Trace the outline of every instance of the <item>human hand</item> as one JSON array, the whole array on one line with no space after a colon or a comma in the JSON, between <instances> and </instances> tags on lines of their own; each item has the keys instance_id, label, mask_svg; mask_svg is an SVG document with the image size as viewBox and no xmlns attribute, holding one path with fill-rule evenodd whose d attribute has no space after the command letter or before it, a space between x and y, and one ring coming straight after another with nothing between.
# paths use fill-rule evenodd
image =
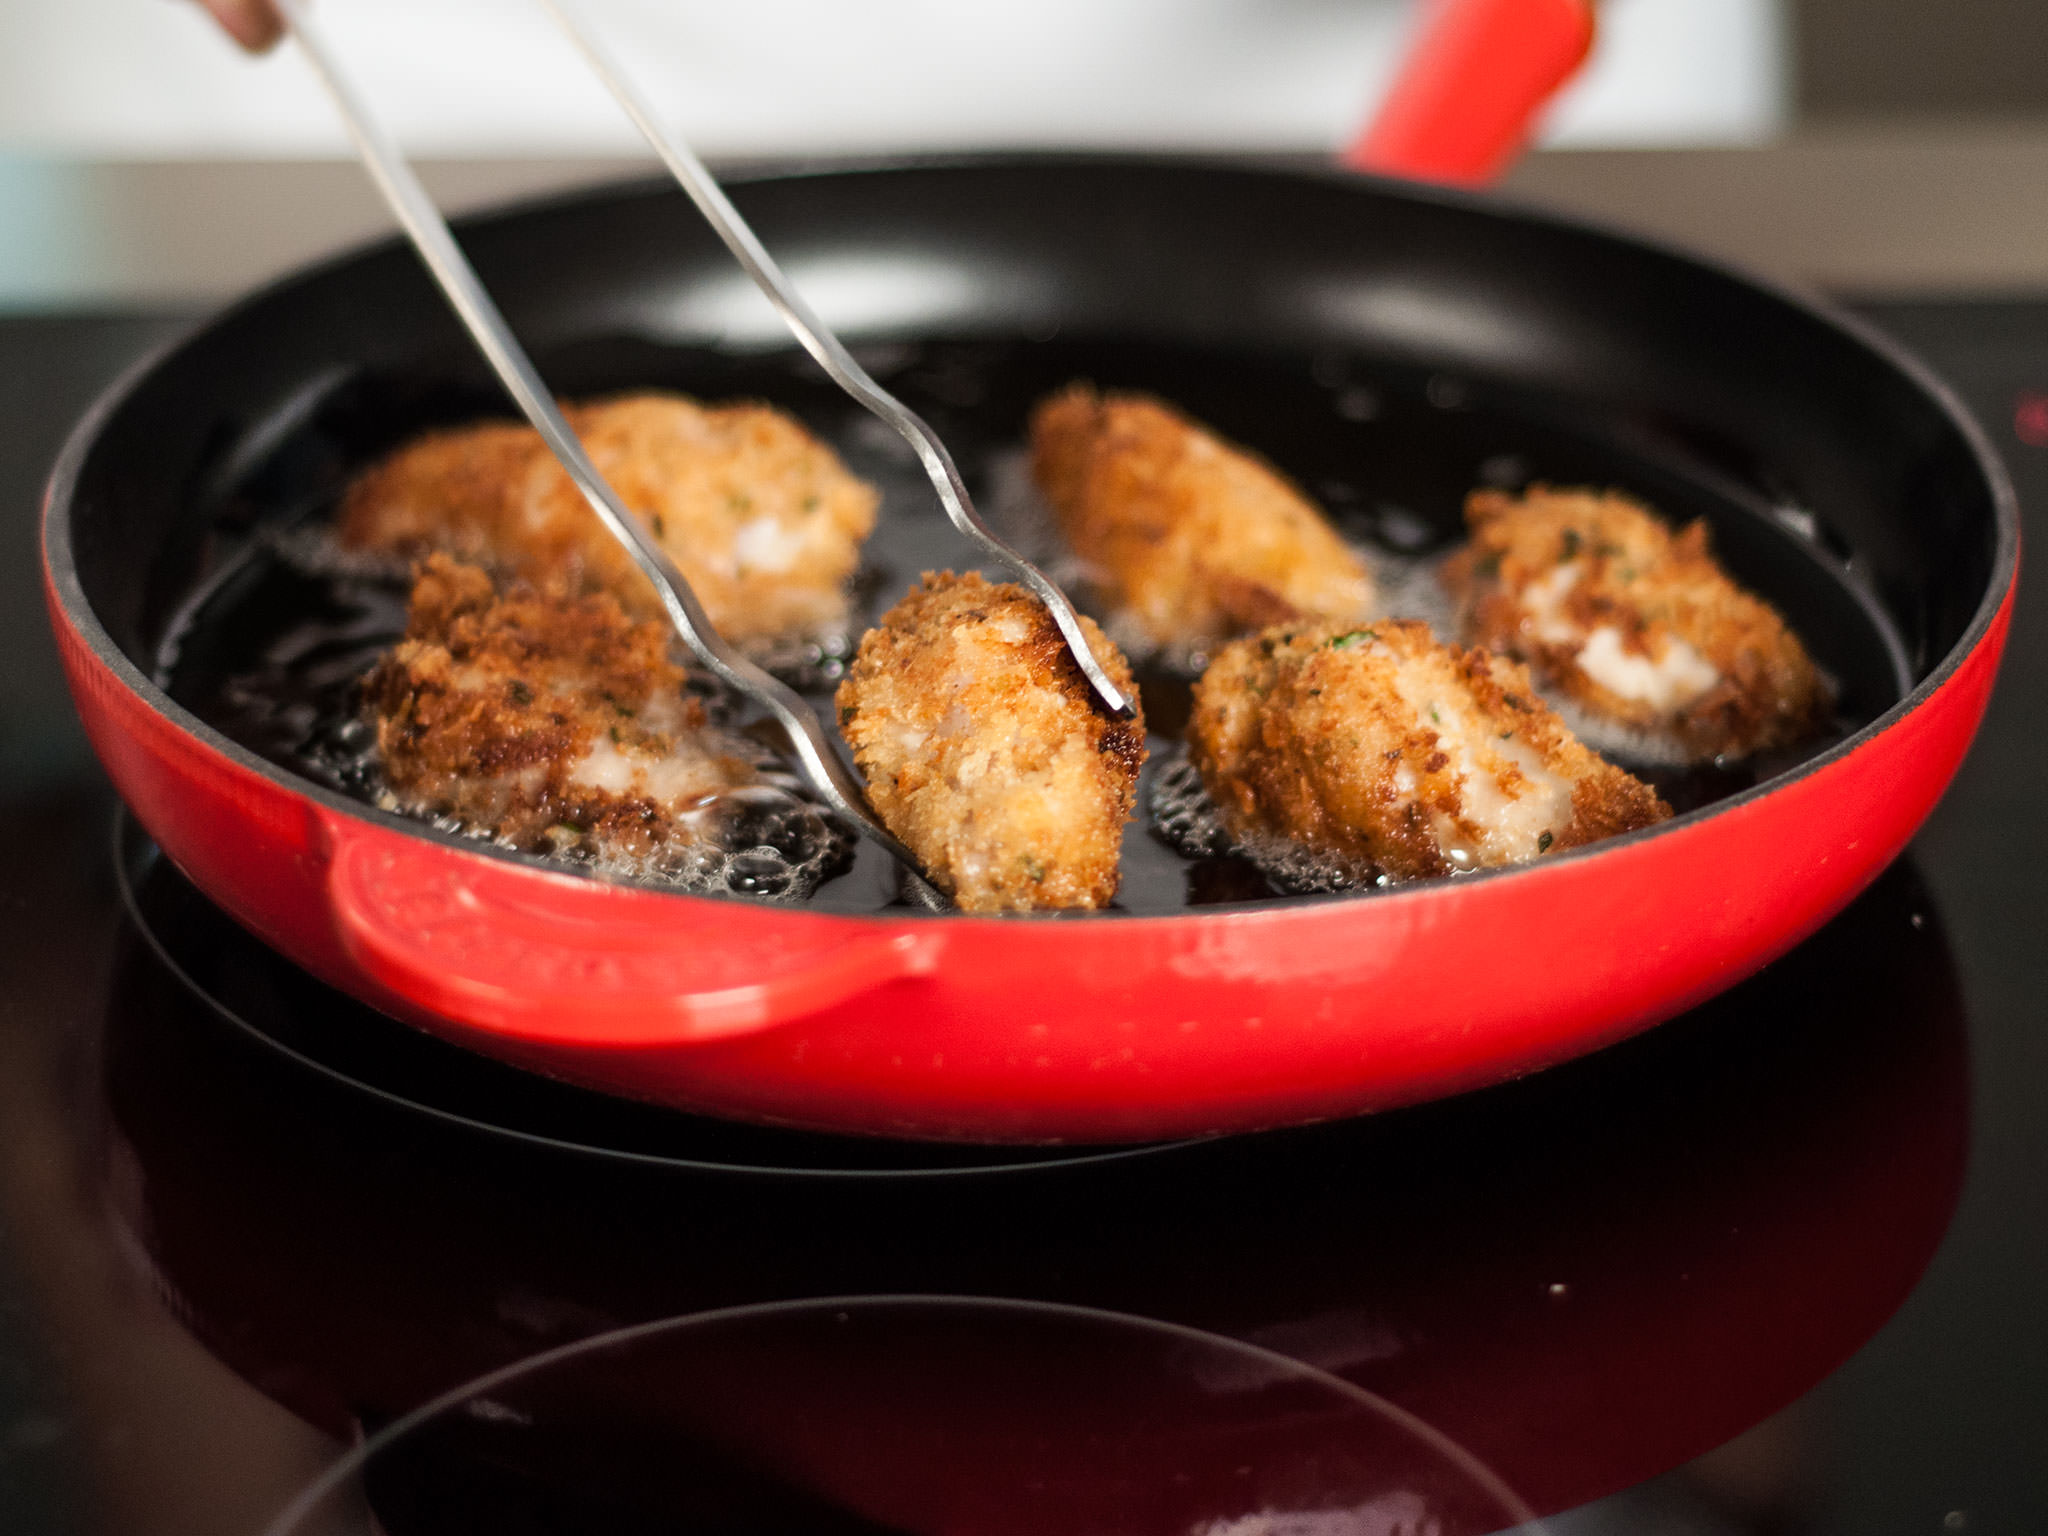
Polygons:
<instances>
[{"instance_id":1,"label":"human hand","mask_svg":"<svg viewBox=\"0 0 2048 1536\"><path fill-rule=\"evenodd\" d=\"M200 0L200 2L241 46L252 52L264 52L279 40L284 30L283 20L271 0Z\"/></svg>"}]
</instances>

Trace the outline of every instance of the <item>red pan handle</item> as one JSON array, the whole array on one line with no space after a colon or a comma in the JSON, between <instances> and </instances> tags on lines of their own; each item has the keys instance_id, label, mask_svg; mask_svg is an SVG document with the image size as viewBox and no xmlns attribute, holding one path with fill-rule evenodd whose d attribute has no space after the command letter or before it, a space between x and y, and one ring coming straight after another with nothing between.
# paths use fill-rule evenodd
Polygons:
<instances>
[{"instance_id":1,"label":"red pan handle","mask_svg":"<svg viewBox=\"0 0 2048 1536\"><path fill-rule=\"evenodd\" d=\"M1416 41L1373 121L1340 158L1353 169L1458 185L1482 185L1504 172L1526 141L1537 112L1578 69L1591 50L1596 26L1591 0L1429 0Z\"/></svg>"},{"instance_id":2,"label":"red pan handle","mask_svg":"<svg viewBox=\"0 0 2048 1536\"><path fill-rule=\"evenodd\" d=\"M532 1041L633 1046L693 1044L750 1034L817 1012L894 981L931 973L946 941L942 926L929 923L845 933L844 923L774 911L738 905L679 923L669 898L572 876L541 874L331 817L328 893L339 936L350 959L380 987L413 1008Z\"/></svg>"}]
</instances>

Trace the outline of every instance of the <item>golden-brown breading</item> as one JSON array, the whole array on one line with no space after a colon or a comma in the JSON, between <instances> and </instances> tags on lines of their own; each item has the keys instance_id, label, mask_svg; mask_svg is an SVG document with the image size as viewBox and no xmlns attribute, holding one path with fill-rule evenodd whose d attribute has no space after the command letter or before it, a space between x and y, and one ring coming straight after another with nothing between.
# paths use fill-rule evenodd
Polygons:
<instances>
[{"instance_id":1,"label":"golden-brown breading","mask_svg":"<svg viewBox=\"0 0 2048 1536\"><path fill-rule=\"evenodd\" d=\"M1829 705L1829 688L1798 638L1770 605L1736 587L1709 552L1706 526L1698 521L1676 535L1646 507L1622 494L1534 486L1519 498L1495 491L1473 492L1465 509L1471 540L1445 564L1444 579L1459 609L1463 638L1524 659L1542 680L1591 717L1639 733L1649 751L1689 761L1738 757L1791 743L1812 729Z\"/></svg>"},{"instance_id":2,"label":"golden-brown breading","mask_svg":"<svg viewBox=\"0 0 2048 1536\"><path fill-rule=\"evenodd\" d=\"M786 414L765 404L702 405L677 395L644 393L564 409L591 459L683 571L717 628L731 640L756 641L818 634L845 627L846 585L874 523L878 493L846 470L836 454ZM416 554L437 548L555 590L610 590L637 616L659 612L652 587L602 525L536 433L527 427L493 423L426 434L399 449L352 484L342 504L338 530L343 546Z\"/></svg>"},{"instance_id":3,"label":"golden-brown breading","mask_svg":"<svg viewBox=\"0 0 2048 1536\"><path fill-rule=\"evenodd\" d=\"M1192 757L1227 829L1259 862L1314 870L1313 884L1340 885L1431 876L1520 862L1655 823L1671 813L1651 788L1586 749L1535 695L1525 669L1506 657L1439 644L1419 621L1382 621L1356 629L1333 624L1276 627L1224 647L1197 684L1188 736Z\"/></svg>"},{"instance_id":4,"label":"golden-brown breading","mask_svg":"<svg viewBox=\"0 0 2048 1536\"><path fill-rule=\"evenodd\" d=\"M687 691L687 673L669 658L669 631L662 622L634 622L608 593L566 599L517 585L500 594L488 573L438 554L427 558L414 583L406 637L371 673L364 692L387 782L397 809L448 817L528 852L581 853L618 867L672 874L682 870L706 835L711 796L760 780L755 753L707 723L703 703Z\"/></svg>"},{"instance_id":5,"label":"golden-brown breading","mask_svg":"<svg viewBox=\"0 0 2048 1536\"><path fill-rule=\"evenodd\" d=\"M1116 610L1113 629L1133 628L1150 646L1195 649L1272 623L1326 619L1353 623L1369 617L1375 590L1367 568L1295 486L1249 451L1228 444L1160 401L1138 394L1104 394L1076 383L1039 404L1031 422L1034 474L1068 541Z\"/></svg>"},{"instance_id":6,"label":"golden-brown breading","mask_svg":"<svg viewBox=\"0 0 2048 1536\"><path fill-rule=\"evenodd\" d=\"M1120 849L1145 754L1143 720L1118 721L1097 710L1092 691L1043 606L1022 587L949 573L930 573L867 634L837 695L840 727L867 779L870 799L887 826L916 854L927 874L967 912L1105 907L1117 893ZM1089 642L1113 678L1136 698L1128 664L1091 621L1082 620Z\"/></svg>"}]
</instances>

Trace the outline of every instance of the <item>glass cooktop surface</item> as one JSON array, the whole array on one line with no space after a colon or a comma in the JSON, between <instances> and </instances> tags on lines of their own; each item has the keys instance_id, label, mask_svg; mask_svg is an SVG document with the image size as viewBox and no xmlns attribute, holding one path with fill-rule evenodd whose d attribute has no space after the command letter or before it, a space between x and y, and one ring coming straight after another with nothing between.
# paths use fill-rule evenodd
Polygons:
<instances>
[{"instance_id":1,"label":"glass cooktop surface","mask_svg":"<svg viewBox=\"0 0 2048 1536\"><path fill-rule=\"evenodd\" d=\"M37 589L33 518L40 479L68 424L120 365L176 326L159 316L0 319L0 623L10 654L0 690L0 1531L28 1536L263 1532L297 1499L291 1530L912 1530L1475 1531L1724 1536L2048 1531L2048 944L2048 838L2032 732L2048 701L2048 624L2023 600L1989 720L1956 785L1905 857L1813 939L1717 1000L1617 1048L1526 1080L1414 1110L1285 1133L1135 1148L937 1149L727 1125L613 1101L468 1056L351 1003L263 948L197 893L118 812L65 700ZM2032 532L2048 502L2048 303L1870 305L1868 312L1959 386L2013 466ZM368 1441L363 1477L305 1495L336 1457Z\"/></svg>"}]
</instances>

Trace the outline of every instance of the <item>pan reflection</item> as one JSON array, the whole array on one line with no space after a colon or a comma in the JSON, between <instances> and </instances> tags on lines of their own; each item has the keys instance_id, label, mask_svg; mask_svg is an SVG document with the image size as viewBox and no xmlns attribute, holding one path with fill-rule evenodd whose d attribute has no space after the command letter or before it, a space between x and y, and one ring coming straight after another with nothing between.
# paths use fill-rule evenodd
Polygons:
<instances>
[{"instance_id":1,"label":"pan reflection","mask_svg":"<svg viewBox=\"0 0 2048 1536\"><path fill-rule=\"evenodd\" d=\"M1536 1530L1532 1513L1484 1467L1423 1424L1371 1395L1271 1353L1193 1330L1089 1309L973 1298L849 1297L711 1312L600 1336L482 1379L382 1432L302 1496L273 1528L273 1536L332 1530L365 1506L390 1536L481 1530L504 1536L691 1530L832 1533L967 1531L1025 1536L1051 1531L1259 1536L1276 1531L1374 1536L1427 1531L1449 1536Z\"/></svg>"},{"instance_id":2,"label":"pan reflection","mask_svg":"<svg viewBox=\"0 0 2048 1536\"><path fill-rule=\"evenodd\" d=\"M135 913L104 1021L116 1201L163 1284L207 1345L269 1394L333 1430L384 1421L475 1376L550 1347L651 1318L798 1297L916 1292L1035 1298L1167 1320L1258 1344L1360 1385L1448 1434L1541 1510L1558 1510L1654 1475L1719 1444L1796 1397L1867 1339L1910 1291L1948 1223L1966 1154L1969 1096L1961 1001L1941 928L1911 865L1900 865L1807 945L1712 1004L1620 1048L1517 1084L1414 1111L1294 1132L1088 1156L859 1143L698 1122L527 1078L420 1037L323 989L241 934L144 848L127 847Z\"/></svg>"}]
</instances>

